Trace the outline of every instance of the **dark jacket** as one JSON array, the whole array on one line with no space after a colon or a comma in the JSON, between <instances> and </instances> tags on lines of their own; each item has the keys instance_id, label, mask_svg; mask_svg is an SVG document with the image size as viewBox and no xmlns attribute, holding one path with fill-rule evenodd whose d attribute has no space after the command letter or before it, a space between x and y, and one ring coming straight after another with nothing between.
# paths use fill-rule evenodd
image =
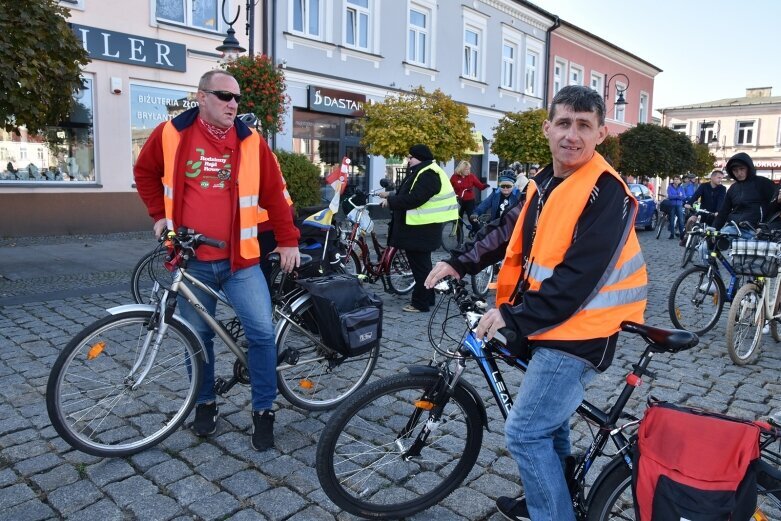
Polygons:
<instances>
[{"instance_id":1,"label":"dark jacket","mask_svg":"<svg viewBox=\"0 0 781 521\"><path fill-rule=\"evenodd\" d=\"M500 217L499 212L499 206L502 200L502 195L499 189L494 189L490 196L481 202L473 213L473 215L477 215L490 214L490 220L494 220ZM513 190L509 195L509 202L505 209L505 213L512 207L516 205L520 198L520 194Z\"/></svg>"},{"instance_id":2,"label":"dark jacket","mask_svg":"<svg viewBox=\"0 0 781 521\"><path fill-rule=\"evenodd\" d=\"M699 199L701 202L701 208L711 212L718 212L722 205L726 195L726 186L720 185L715 188L709 182L700 185L691 197L685 202L688 204L693 204Z\"/></svg>"},{"instance_id":3,"label":"dark jacket","mask_svg":"<svg viewBox=\"0 0 781 521\"><path fill-rule=\"evenodd\" d=\"M731 157L727 164L726 169L729 176L736 181L727 191L725 199L714 222L714 227L721 228L731 220L737 223L748 222L753 226L766 220L772 212L777 210L775 202L776 189L775 184L768 178L757 176L752 159L745 153L740 152ZM744 181L737 181L731 172L732 168L736 163L744 163L748 168L748 175Z\"/></svg>"},{"instance_id":4,"label":"dark jacket","mask_svg":"<svg viewBox=\"0 0 781 521\"><path fill-rule=\"evenodd\" d=\"M417 208L437 194L441 188L441 183L438 175L434 170L429 170L421 174L412 187L413 181L420 170L433 162L425 161L413 167L409 168L406 176L402 181L395 194L387 198L388 206L392 211L388 244L404 250L427 252L435 251L441 245L442 223L410 226L406 224L406 210Z\"/></svg>"}]
</instances>

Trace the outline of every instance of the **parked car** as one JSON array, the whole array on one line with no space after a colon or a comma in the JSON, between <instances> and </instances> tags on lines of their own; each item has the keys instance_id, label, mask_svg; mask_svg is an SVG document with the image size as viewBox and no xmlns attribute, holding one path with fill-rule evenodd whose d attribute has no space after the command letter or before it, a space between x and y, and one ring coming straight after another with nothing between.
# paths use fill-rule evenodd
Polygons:
<instances>
[{"instance_id":1,"label":"parked car","mask_svg":"<svg viewBox=\"0 0 781 521\"><path fill-rule=\"evenodd\" d=\"M653 196L648 188L643 184L630 183L628 185L632 194L638 200L639 207L635 222L635 227L642 227L646 230L651 230L655 228L658 221L659 215L656 203Z\"/></svg>"}]
</instances>

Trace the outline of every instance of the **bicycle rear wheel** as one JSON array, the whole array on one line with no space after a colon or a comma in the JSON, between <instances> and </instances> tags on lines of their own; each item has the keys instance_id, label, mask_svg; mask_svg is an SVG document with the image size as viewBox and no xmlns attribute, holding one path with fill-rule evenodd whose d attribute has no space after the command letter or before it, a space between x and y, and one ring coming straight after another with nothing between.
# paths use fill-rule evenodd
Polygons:
<instances>
[{"instance_id":1,"label":"bicycle rear wheel","mask_svg":"<svg viewBox=\"0 0 781 521\"><path fill-rule=\"evenodd\" d=\"M474 465L481 447L483 426L480 412L474 400L462 386L457 386L452 397L441 409L435 404L442 381L439 376L403 374L377 381L363 388L336 410L322 432L317 449L316 466L319 481L326 495L339 507L354 515L376 519L396 519L420 512L444 499L464 480ZM428 436L419 435L424 428L428 430ZM414 444L418 450L409 451Z\"/></svg>"},{"instance_id":2,"label":"bicycle rear wheel","mask_svg":"<svg viewBox=\"0 0 781 521\"><path fill-rule=\"evenodd\" d=\"M379 355L379 345L366 354L355 357L346 358L323 345L313 305L310 298L296 300L291 309L280 310L291 319L289 320L280 317L275 334L275 339L278 350L277 379L279 392L292 404L305 410L324 410L333 408L361 387L371 376Z\"/></svg>"},{"instance_id":3,"label":"bicycle rear wheel","mask_svg":"<svg viewBox=\"0 0 781 521\"><path fill-rule=\"evenodd\" d=\"M444 223L442 234L442 247L445 251L449 251L459 246L458 227L460 223L460 219Z\"/></svg>"},{"instance_id":4,"label":"bicycle rear wheel","mask_svg":"<svg viewBox=\"0 0 781 521\"><path fill-rule=\"evenodd\" d=\"M656 239L659 239L664 228L667 224L668 220L667 214L663 212L662 212L661 216L658 218L656 231Z\"/></svg>"},{"instance_id":5,"label":"bicycle rear wheel","mask_svg":"<svg viewBox=\"0 0 781 521\"><path fill-rule=\"evenodd\" d=\"M145 364L131 375L131 370L137 362L144 342L150 338L154 341L158 331L154 311L130 311L106 317L87 327L68 344L58 357L48 379L46 401L49 417L58 434L73 447L89 454L105 457L127 456L139 452L160 442L176 430L187 417L195 402L202 378L202 355L199 341L187 327L177 322L169 323L148 374L137 384Z\"/></svg>"},{"instance_id":6,"label":"bicycle rear wheel","mask_svg":"<svg viewBox=\"0 0 781 521\"><path fill-rule=\"evenodd\" d=\"M681 273L671 287L668 299L668 312L671 320L675 327L693 332L699 335L706 333L717 324L723 309L726 292L723 281L707 268L698 266L694 266Z\"/></svg>"},{"instance_id":7,"label":"bicycle rear wheel","mask_svg":"<svg viewBox=\"0 0 781 521\"><path fill-rule=\"evenodd\" d=\"M471 276L471 285L474 293L479 296L483 297L487 295L490 282L493 280L495 265L490 265L477 274Z\"/></svg>"},{"instance_id":8,"label":"bicycle rear wheel","mask_svg":"<svg viewBox=\"0 0 781 521\"><path fill-rule=\"evenodd\" d=\"M399 295L405 295L411 292L415 284L415 281L406 255L403 250L396 250L390 261L389 274L384 276L387 286L395 293Z\"/></svg>"},{"instance_id":9,"label":"bicycle rear wheel","mask_svg":"<svg viewBox=\"0 0 781 521\"><path fill-rule=\"evenodd\" d=\"M634 502L631 488L632 472L626 465L619 464L613 468L601 483L597 489L592 491L588 500L587 521L631 520L635 520Z\"/></svg>"},{"instance_id":10,"label":"bicycle rear wheel","mask_svg":"<svg viewBox=\"0 0 781 521\"><path fill-rule=\"evenodd\" d=\"M726 343L729 355L733 362L738 365L744 365L755 362L758 357L763 338L762 331L765 317L762 291L757 285L750 283L741 287L736 294L729 311L726 332Z\"/></svg>"},{"instance_id":11,"label":"bicycle rear wheel","mask_svg":"<svg viewBox=\"0 0 781 521\"><path fill-rule=\"evenodd\" d=\"M138 261L132 272L131 279L131 290L132 296L135 302L141 304L156 304L162 297L163 292L171 286L173 278L173 273L167 269L164 265L169 252L166 248L160 249L156 249L148 253Z\"/></svg>"}]
</instances>

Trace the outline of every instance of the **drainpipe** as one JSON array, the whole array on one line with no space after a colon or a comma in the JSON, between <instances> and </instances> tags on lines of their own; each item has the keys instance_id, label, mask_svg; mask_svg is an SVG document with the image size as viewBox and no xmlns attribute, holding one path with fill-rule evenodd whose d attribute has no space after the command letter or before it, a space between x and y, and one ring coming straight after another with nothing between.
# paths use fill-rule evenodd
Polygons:
<instances>
[{"instance_id":1,"label":"drainpipe","mask_svg":"<svg viewBox=\"0 0 781 521\"><path fill-rule=\"evenodd\" d=\"M270 21L271 35L270 52L269 56L271 63L276 65L276 38L277 16L277 4L276 0L267 0L271 5ZM271 139L271 149L276 150L277 137L276 132L272 132Z\"/></svg>"},{"instance_id":2,"label":"drainpipe","mask_svg":"<svg viewBox=\"0 0 781 521\"><path fill-rule=\"evenodd\" d=\"M546 72L544 78L543 107L546 111L548 107L549 85L550 60L551 54L551 33L561 25L559 16L554 15L554 23L546 32L546 58L545 62L546 66Z\"/></svg>"}]
</instances>

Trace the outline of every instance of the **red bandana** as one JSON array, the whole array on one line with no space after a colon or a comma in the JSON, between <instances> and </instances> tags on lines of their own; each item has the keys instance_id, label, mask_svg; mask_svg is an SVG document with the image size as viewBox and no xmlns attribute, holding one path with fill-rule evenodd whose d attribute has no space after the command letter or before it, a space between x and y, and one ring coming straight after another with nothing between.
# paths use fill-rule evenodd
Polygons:
<instances>
[{"instance_id":1,"label":"red bandana","mask_svg":"<svg viewBox=\"0 0 781 521\"><path fill-rule=\"evenodd\" d=\"M206 122L199 116L197 119L209 135L216 139L221 141L225 139L232 126L226 129L219 128Z\"/></svg>"}]
</instances>

